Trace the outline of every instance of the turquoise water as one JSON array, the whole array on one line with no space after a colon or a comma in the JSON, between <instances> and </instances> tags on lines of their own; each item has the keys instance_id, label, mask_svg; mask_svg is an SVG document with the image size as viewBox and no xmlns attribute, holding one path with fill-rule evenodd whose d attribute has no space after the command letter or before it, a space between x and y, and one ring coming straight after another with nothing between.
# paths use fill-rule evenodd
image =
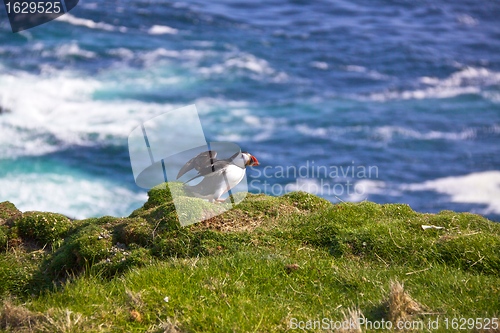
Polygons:
<instances>
[{"instance_id":1,"label":"turquoise water","mask_svg":"<svg viewBox=\"0 0 500 333\"><path fill-rule=\"evenodd\" d=\"M124 1L111 2L81 1L71 13L45 25L13 35L4 10L0 10L0 106L7 111L0 115L0 201L10 200L23 210L51 210L77 217L104 215L128 215L146 199L145 191L135 185L128 156L127 136L140 122L180 106L196 103L206 135L210 141L233 141L259 158L261 168L249 171L250 190L278 195L290 190L303 189L323 196L334 202L347 201L405 202L418 211L435 212L445 209L476 212L500 221L500 31L498 2L456 1L431 2L389 1L221 1L204 2Z\"/></svg>"}]
</instances>

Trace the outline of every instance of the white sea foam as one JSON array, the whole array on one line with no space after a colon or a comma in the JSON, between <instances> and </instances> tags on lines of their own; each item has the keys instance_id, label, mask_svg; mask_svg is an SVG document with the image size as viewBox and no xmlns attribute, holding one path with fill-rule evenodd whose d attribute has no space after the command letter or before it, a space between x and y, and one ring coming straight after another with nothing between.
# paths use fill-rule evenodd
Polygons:
<instances>
[{"instance_id":1,"label":"white sea foam","mask_svg":"<svg viewBox=\"0 0 500 333\"><path fill-rule=\"evenodd\" d=\"M231 123L232 127L226 130L222 128L218 132L214 139L222 141L233 141L238 142L243 140L248 141L259 142L264 141L274 136L279 129L287 126L288 120L284 118L263 116L256 115L251 111L250 104L245 101L229 100L213 98L201 98L196 100L196 104L200 115L216 113L206 118L207 122L203 125L211 127L211 121L218 123ZM241 133L235 134L235 130Z\"/></svg>"},{"instance_id":2,"label":"white sea foam","mask_svg":"<svg viewBox=\"0 0 500 333\"><path fill-rule=\"evenodd\" d=\"M328 63L319 61L314 61L310 63L310 66L315 68L323 70L327 70L329 67Z\"/></svg>"},{"instance_id":3,"label":"white sea foam","mask_svg":"<svg viewBox=\"0 0 500 333\"><path fill-rule=\"evenodd\" d=\"M127 28L122 26L120 27L111 25L107 23L101 22L96 22L90 19L78 18L68 13L58 17L56 20L68 23L72 25L79 26L83 26L92 29L96 29L108 31L115 31L126 32Z\"/></svg>"},{"instance_id":4,"label":"white sea foam","mask_svg":"<svg viewBox=\"0 0 500 333\"><path fill-rule=\"evenodd\" d=\"M432 77L422 77L418 80L422 87L414 90L398 91L389 91L371 94L370 99L378 101L384 101L398 99L408 100L409 99L421 99L434 98L436 99L449 98L465 94L481 94L483 88L493 85L500 84L500 72L495 72L484 68L466 67L444 79Z\"/></svg>"},{"instance_id":5,"label":"white sea foam","mask_svg":"<svg viewBox=\"0 0 500 333\"><path fill-rule=\"evenodd\" d=\"M484 98L489 100L495 103L500 103L500 92L486 91L485 91L480 94L484 97Z\"/></svg>"},{"instance_id":6,"label":"white sea foam","mask_svg":"<svg viewBox=\"0 0 500 333\"><path fill-rule=\"evenodd\" d=\"M356 65L349 65L345 66L345 69L350 72L365 73L369 77L373 79L379 80L383 80L388 78L390 77L386 75L374 70L371 70L365 67Z\"/></svg>"},{"instance_id":7,"label":"white sea foam","mask_svg":"<svg viewBox=\"0 0 500 333\"><path fill-rule=\"evenodd\" d=\"M137 59L141 61L147 66L151 66L156 65L160 60L179 59L186 63L203 75L209 76L226 74L243 73L255 79L261 80L262 79L270 80L274 82L282 82L288 80L288 74L276 70L265 60L248 53L231 51L227 52L219 52L208 49L188 49L178 50L162 48L140 52L136 52L134 56L125 50L114 49L107 53L120 56L126 60ZM211 59L222 58L222 62L207 66L202 64L202 60Z\"/></svg>"},{"instance_id":8,"label":"white sea foam","mask_svg":"<svg viewBox=\"0 0 500 333\"><path fill-rule=\"evenodd\" d=\"M251 115L247 115L243 117L243 121L247 124L251 126L257 127L262 126L262 122L261 119L255 116Z\"/></svg>"},{"instance_id":9,"label":"white sea foam","mask_svg":"<svg viewBox=\"0 0 500 333\"><path fill-rule=\"evenodd\" d=\"M114 140L124 140L135 126L141 121L175 108L175 106L124 100L114 101L97 101L93 99L93 94L107 86L106 81L100 81L95 78L82 78L68 72L59 72L55 75L37 76L25 73L7 74L0 74L0 86L7 87L0 91L0 104L12 112L0 116L0 157L14 157L24 155L39 155L65 148L72 145L92 145L106 143L113 144Z\"/></svg>"},{"instance_id":10,"label":"white sea foam","mask_svg":"<svg viewBox=\"0 0 500 333\"><path fill-rule=\"evenodd\" d=\"M246 101L238 100L228 100L223 98L204 97L196 99L196 103L199 114L203 115L207 114L216 113L220 112L222 110L229 115L228 122L235 117L241 117L250 113L247 108L250 104Z\"/></svg>"},{"instance_id":11,"label":"white sea foam","mask_svg":"<svg viewBox=\"0 0 500 333\"><path fill-rule=\"evenodd\" d=\"M24 30L17 33L19 34L19 35L25 38L27 39L25 40L31 41L33 40L33 36L32 36L31 32L27 31L28 30Z\"/></svg>"},{"instance_id":12,"label":"white sea foam","mask_svg":"<svg viewBox=\"0 0 500 333\"><path fill-rule=\"evenodd\" d=\"M249 53L239 52L236 54L229 54L225 55L226 59L221 63L206 67L199 68L199 73L206 75L218 75L227 73L231 73L235 71L242 70L250 72L250 76L256 79L260 79L265 78L270 79L275 82L282 82L288 80L288 74L276 70L265 60L257 57Z\"/></svg>"},{"instance_id":13,"label":"white sea foam","mask_svg":"<svg viewBox=\"0 0 500 333\"><path fill-rule=\"evenodd\" d=\"M144 62L144 64L149 66L154 65L161 59L169 58L180 59L184 61L194 62L194 67L197 67L197 65L200 60L215 54L214 51L206 50L185 49L183 50L171 50L163 48L159 48L154 50L142 52L138 54L138 58Z\"/></svg>"},{"instance_id":14,"label":"white sea foam","mask_svg":"<svg viewBox=\"0 0 500 333\"><path fill-rule=\"evenodd\" d=\"M339 127L335 126L327 127L313 127L303 124L295 126L296 131L306 136L329 139L333 137L337 138L350 133L358 133L363 136L372 139L385 142L391 141L396 137L410 138L420 140L436 140L440 139L445 140L459 140L457 141L472 139L476 137L477 130L473 128L470 128L455 132L433 131L419 131L409 128L398 126L379 126L375 127L367 126L353 126Z\"/></svg>"},{"instance_id":15,"label":"white sea foam","mask_svg":"<svg viewBox=\"0 0 500 333\"><path fill-rule=\"evenodd\" d=\"M349 65L345 66L346 70L353 72L365 72L368 70L365 67L356 65Z\"/></svg>"},{"instance_id":16,"label":"white sea foam","mask_svg":"<svg viewBox=\"0 0 500 333\"><path fill-rule=\"evenodd\" d=\"M242 120L245 124L253 129L251 137L247 138L249 141L260 142L267 140L275 135L278 129L287 126L287 120L283 118L265 117L259 117L255 115L249 114L244 114L240 116Z\"/></svg>"},{"instance_id":17,"label":"white sea foam","mask_svg":"<svg viewBox=\"0 0 500 333\"><path fill-rule=\"evenodd\" d=\"M436 87L432 87L424 89L419 89L411 91L394 92L376 93L371 95L371 98L375 101L381 101L381 102L389 100L400 99L406 100L411 99L442 99L455 97L460 95L469 94L476 94L480 92L480 88L471 86L467 87L447 87L440 86Z\"/></svg>"},{"instance_id":18,"label":"white sea foam","mask_svg":"<svg viewBox=\"0 0 500 333\"><path fill-rule=\"evenodd\" d=\"M478 21L474 18L471 16L467 14L459 14L461 15L457 15L456 19L460 24L468 26L474 26L478 24Z\"/></svg>"},{"instance_id":19,"label":"white sea foam","mask_svg":"<svg viewBox=\"0 0 500 333\"><path fill-rule=\"evenodd\" d=\"M384 141L392 141L395 136L400 136L408 138L412 138L422 140L434 140L441 139L454 141L452 140L465 140L473 138L476 136L476 131L473 129L466 129L459 132L428 131L424 132L417 131L412 129L403 127L395 126L383 126L381 127L376 127L373 132L374 136L378 139L382 139Z\"/></svg>"},{"instance_id":20,"label":"white sea foam","mask_svg":"<svg viewBox=\"0 0 500 333\"><path fill-rule=\"evenodd\" d=\"M129 49L125 48L117 48L115 49L110 49L107 53L114 56L117 56L125 60L132 60L134 57L134 52Z\"/></svg>"},{"instance_id":21,"label":"white sea foam","mask_svg":"<svg viewBox=\"0 0 500 333\"><path fill-rule=\"evenodd\" d=\"M81 175L72 175L57 173L43 174L31 173L29 174L10 174L6 177L0 178L0 199L12 201L20 211L28 211L32 210L58 212L73 218L84 218L103 215L126 216L146 201L147 197L146 193L135 193L125 188L104 179L86 179Z\"/></svg>"},{"instance_id":22,"label":"white sea foam","mask_svg":"<svg viewBox=\"0 0 500 333\"><path fill-rule=\"evenodd\" d=\"M244 69L260 74L273 74L275 71L270 66L266 60L258 58L251 54L246 53L238 56L227 59L221 64L217 64L210 67L201 68L200 71L205 74L220 74L224 73L229 69L236 69L234 68Z\"/></svg>"},{"instance_id":23,"label":"white sea foam","mask_svg":"<svg viewBox=\"0 0 500 333\"><path fill-rule=\"evenodd\" d=\"M230 132L226 132L222 131L220 134L216 135L215 139L218 141L223 142L234 142L236 143L242 141L244 137L242 135L235 133Z\"/></svg>"},{"instance_id":24,"label":"white sea foam","mask_svg":"<svg viewBox=\"0 0 500 333\"><path fill-rule=\"evenodd\" d=\"M393 189L389 190L386 183L382 181L378 180L362 179L355 182L354 189L349 195L346 200L352 202L359 202L367 199L370 194L381 194L388 195L388 191L393 195L395 194Z\"/></svg>"},{"instance_id":25,"label":"white sea foam","mask_svg":"<svg viewBox=\"0 0 500 333\"><path fill-rule=\"evenodd\" d=\"M300 125L295 126L295 129L300 133L307 136L321 138L327 138L331 129L331 128L318 127L314 128L310 126L304 124L300 124Z\"/></svg>"},{"instance_id":26,"label":"white sea foam","mask_svg":"<svg viewBox=\"0 0 500 333\"><path fill-rule=\"evenodd\" d=\"M177 34L179 31L177 29L166 26L160 25L153 25L148 31L149 34L153 35L172 34Z\"/></svg>"},{"instance_id":27,"label":"white sea foam","mask_svg":"<svg viewBox=\"0 0 500 333\"><path fill-rule=\"evenodd\" d=\"M79 45L75 42L71 43L62 45L56 48L55 52L53 54L59 58L63 59L69 57L74 56L86 58L95 58L97 53L79 48ZM47 56L52 55L50 51L42 51L42 56Z\"/></svg>"},{"instance_id":28,"label":"white sea foam","mask_svg":"<svg viewBox=\"0 0 500 333\"><path fill-rule=\"evenodd\" d=\"M246 123L255 128L254 132L250 140L256 142L260 142L265 141L273 137L279 129L287 128L287 119L281 118L265 117L261 117L263 118L258 118L258 122L254 120L251 121L251 123L248 123L248 118Z\"/></svg>"},{"instance_id":29,"label":"white sea foam","mask_svg":"<svg viewBox=\"0 0 500 333\"><path fill-rule=\"evenodd\" d=\"M500 214L500 171L484 171L461 176L454 176L436 179L420 183L405 185L401 187L402 190L413 191L433 191L448 195L451 202L458 203L480 204L487 206L478 213L487 214Z\"/></svg>"},{"instance_id":30,"label":"white sea foam","mask_svg":"<svg viewBox=\"0 0 500 333\"><path fill-rule=\"evenodd\" d=\"M9 74L0 74L0 86L5 87L0 92L0 105L12 112L0 116L0 158L14 158L18 156L35 156L66 149L72 146L86 146L123 144L130 133L140 122L174 109L183 105L150 103L132 100L95 100L94 95L110 90L136 86L145 87L152 84L179 84L177 77L166 77L152 83L151 79L132 75L127 80L121 80L118 87L116 83L121 74L122 68L89 78L78 76L77 72L59 71L45 75L34 75L21 72ZM216 112L223 116L220 110L228 111L229 122L251 115L245 110L248 103L243 101L233 101L220 98L199 98L195 102L201 115ZM266 124L256 134L273 130L275 125L265 120ZM227 139L241 139L241 136L230 136L234 131L220 134ZM240 116L231 115L231 112L237 112L241 112Z\"/></svg>"}]
</instances>

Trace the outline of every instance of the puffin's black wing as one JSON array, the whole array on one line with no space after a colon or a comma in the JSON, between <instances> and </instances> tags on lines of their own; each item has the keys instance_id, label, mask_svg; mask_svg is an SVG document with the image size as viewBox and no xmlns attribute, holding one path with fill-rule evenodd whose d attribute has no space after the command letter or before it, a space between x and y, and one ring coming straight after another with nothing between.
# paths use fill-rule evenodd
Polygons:
<instances>
[{"instance_id":1,"label":"puffin's black wing","mask_svg":"<svg viewBox=\"0 0 500 333\"><path fill-rule=\"evenodd\" d=\"M200 177L204 177L216 175L220 174L226 170L226 169L229 164L233 164L233 163L227 160L217 160L212 164L207 166L200 169L197 175L186 181L183 183L189 183L190 181Z\"/></svg>"},{"instance_id":2,"label":"puffin's black wing","mask_svg":"<svg viewBox=\"0 0 500 333\"><path fill-rule=\"evenodd\" d=\"M179 179L183 175L189 171L193 169L197 170L200 173L205 170L211 170L212 166L216 161L217 152L210 150L201 153L196 156L188 161L179 171L176 179Z\"/></svg>"}]
</instances>

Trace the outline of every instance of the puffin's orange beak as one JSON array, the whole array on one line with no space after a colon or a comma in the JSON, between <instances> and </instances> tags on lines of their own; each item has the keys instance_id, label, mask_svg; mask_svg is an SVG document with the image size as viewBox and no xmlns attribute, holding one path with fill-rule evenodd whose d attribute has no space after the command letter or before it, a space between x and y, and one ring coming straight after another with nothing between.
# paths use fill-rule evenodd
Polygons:
<instances>
[{"instance_id":1,"label":"puffin's orange beak","mask_svg":"<svg viewBox=\"0 0 500 333\"><path fill-rule=\"evenodd\" d=\"M252 161L250 165L253 166L259 166L259 163L257 159L252 154L251 158L251 162Z\"/></svg>"}]
</instances>

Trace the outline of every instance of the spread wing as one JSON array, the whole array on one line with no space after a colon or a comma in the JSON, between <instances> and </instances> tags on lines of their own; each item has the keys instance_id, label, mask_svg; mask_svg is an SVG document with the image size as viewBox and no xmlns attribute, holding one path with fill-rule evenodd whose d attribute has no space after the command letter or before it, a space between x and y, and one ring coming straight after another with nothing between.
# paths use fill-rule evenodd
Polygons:
<instances>
[{"instance_id":1,"label":"spread wing","mask_svg":"<svg viewBox=\"0 0 500 333\"><path fill-rule=\"evenodd\" d=\"M212 171L212 167L213 167L217 160L216 161L217 152L210 150L201 153L196 156L188 161L179 171L176 179L179 179L183 175L191 170L195 169L199 173L198 176L207 174Z\"/></svg>"},{"instance_id":2,"label":"spread wing","mask_svg":"<svg viewBox=\"0 0 500 333\"><path fill-rule=\"evenodd\" d=\"M217 160L212 164L202 168L201 167L197 175L186 181L183 183L186 183L191 182L190 181L203 176L206 180L207 176L209 177L214 176L221 175L227 167L232 162L225 160Z\"/></svg>"}]
</instances>

